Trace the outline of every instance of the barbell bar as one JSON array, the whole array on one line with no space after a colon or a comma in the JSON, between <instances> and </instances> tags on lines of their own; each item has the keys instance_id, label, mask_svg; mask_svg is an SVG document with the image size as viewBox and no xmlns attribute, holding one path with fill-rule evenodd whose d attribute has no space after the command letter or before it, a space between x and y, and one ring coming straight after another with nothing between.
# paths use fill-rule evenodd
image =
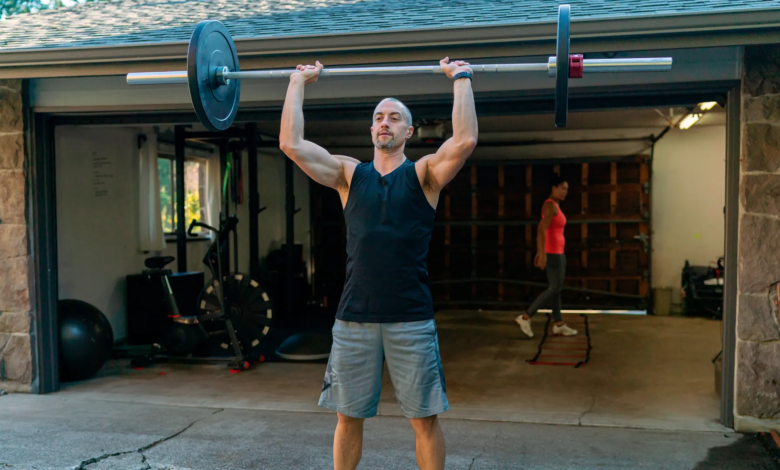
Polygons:
<instances>
[{"instance_id":1,"label":"barbell bar","mask_svg":"<svg viewBox=\"0 0 780 470\"><path fill-rule=\"evenodd\" d=\"M147 85L188 84L193 106L200 122L209 130L221 131L230 127L238 111L241 79L271 79L288 78L298 70L292 69L240 71L236 49L231 36L223 24L217 21L208 20L199 23L192 35L188 48L186 71L131 73L127 75L127 84L132 85ZM556 78L555 109L555 127L565 127L568 113L568 80L582 78L585 73L659 72L672 70L673 59L669 57L654 58L584 59L582 55L569 54L570 38L570 5L560 5L558 18L556 56L550 57L546 63L490 64L471 64L471 69L476 73L503 73L546 72L549 77ZM320 72L320 77L444 73L438 64L427 66L356 67L326 68Z\"/></svg>"},{"instance_id":2,"label":"barbell bar","mask_svg":"<svg viewBox=\"0 0 780 470\"><path fill-rule=\"evenodd\" d=\"M672 58L632 58L628 59L583 59L583 73L588 74L597 73L669 71L672 67ZM438 73L443 73L439 65L431 66L358 67L348 68L325 68L320 72L320 77L374 75L392 75ZM476 73L487 73L548 72L549 77L556 77L556 57L551 57L547 63L503 64L471 64L470 68ZM127 75L127 84L134 85L187 84L187 71L132 73ZM230 71L224 68L216 71L217 81L227 85L226 80L287 78L298 70L292 69L246 71Z\"/></svg>"}]
</instances>

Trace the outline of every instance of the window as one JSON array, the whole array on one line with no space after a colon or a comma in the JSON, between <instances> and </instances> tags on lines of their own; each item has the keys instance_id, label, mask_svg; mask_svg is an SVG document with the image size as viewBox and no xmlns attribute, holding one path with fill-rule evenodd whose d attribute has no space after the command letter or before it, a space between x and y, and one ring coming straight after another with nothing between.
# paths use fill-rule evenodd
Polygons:
<instances>
[{"instance_id":1,"label":"window","mask_svg":"<svg viewBox=\"0 0 780 470\"><path fill-rule=\"evenodd\" d=\"M193 219L206 222L206 206L207 202L206 183L206 161L189 157L185 162L185 210L187 227ZM177 223L176 182L176 165L172 157L166 155L158 157L158 171L160 187L161 216L164 231L166 235L175 235ZM200 236L207 236L203 229L197 228L192 231Z\"/></svg>"}]
</instances>

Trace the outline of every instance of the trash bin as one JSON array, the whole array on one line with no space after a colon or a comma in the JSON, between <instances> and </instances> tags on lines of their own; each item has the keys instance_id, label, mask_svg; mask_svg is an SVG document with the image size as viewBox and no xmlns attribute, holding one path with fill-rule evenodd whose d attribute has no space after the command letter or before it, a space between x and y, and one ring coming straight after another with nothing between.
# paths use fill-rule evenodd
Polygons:
<instances>
[{"instance_id":1,"label":"trash bin","mask_svg":"<svg viewBox=\"0 0 780 470\"><path fill-rule=\"evenodd\" d=\"M670 315L672 299L672 294L673 290L671 287L655 288L654 291L654 314L666 316Z\"/></svg>"}]
</instances>

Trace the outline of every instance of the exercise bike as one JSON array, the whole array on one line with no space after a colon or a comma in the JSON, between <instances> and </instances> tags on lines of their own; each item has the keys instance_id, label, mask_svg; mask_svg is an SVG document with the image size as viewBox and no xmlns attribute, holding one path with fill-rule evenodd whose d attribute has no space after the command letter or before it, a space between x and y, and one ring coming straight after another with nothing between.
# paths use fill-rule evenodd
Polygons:
<instances>
[{"instance_id":1,"label":"exercise bike","mask_svg":"<svg viewBox=\"0 0 780 470\"><path fill-rule=\"evenodd\" d=\"M158 279L161 284L168 317L171 321L164 340L160 343L152 345L149 354L132 360L132 367L145 367L159 360L196 360L200 350L206 349L207 343L217 344L223 351L232 349L234 357L227 359L230 369L236 371L248 370L250 364L264 361L259 350L273 323L273 310L270 298L258 282L241 273L223 274L223 246L227 245L231 232L235 231L239 219L233 215L222 222L219 229L193 220L188 229L188 234L193 237L193 230L198 227L213 231L216 235L203 260L213 277L200 294L198 301L198 316L181 316L169 279L173 271L164 268L176 259L170 256L152 257L145 260L143 275ZM210 361L224 359L200 357Z\"/></svg>"}]
</instances>

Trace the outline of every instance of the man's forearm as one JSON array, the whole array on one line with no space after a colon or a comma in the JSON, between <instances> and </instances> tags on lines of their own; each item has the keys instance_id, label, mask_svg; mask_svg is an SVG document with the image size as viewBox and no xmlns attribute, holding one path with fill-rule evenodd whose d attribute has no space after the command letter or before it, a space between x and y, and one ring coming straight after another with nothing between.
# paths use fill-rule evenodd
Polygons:
<instances>
[{"instance_id":1,"label":"man's forearm","mask_svg":"<svg viewBox=\"0 0 780 470\"><path fill-rule=\"evenodd\" d=\"M288 146L293 146L299 143L303 140L304 130L304 121L302 108L304 97L304 81L294 78L290 82L288 88L282 114L280 130L280 144Z\"/></svg>"},{"instance_id":2,"label":"man's forearm","mask_svg":"<svg viewBox=\"0 0 780 470\"><path fill-rule=\"evenodd\" d=\"M452 116L453 130L453 138L457 143L466 142L471 140L476 141L478 134L478 129L474 98L470 79L464 79L454 81L454 103Z\"/></svg>"}]
</instances>

